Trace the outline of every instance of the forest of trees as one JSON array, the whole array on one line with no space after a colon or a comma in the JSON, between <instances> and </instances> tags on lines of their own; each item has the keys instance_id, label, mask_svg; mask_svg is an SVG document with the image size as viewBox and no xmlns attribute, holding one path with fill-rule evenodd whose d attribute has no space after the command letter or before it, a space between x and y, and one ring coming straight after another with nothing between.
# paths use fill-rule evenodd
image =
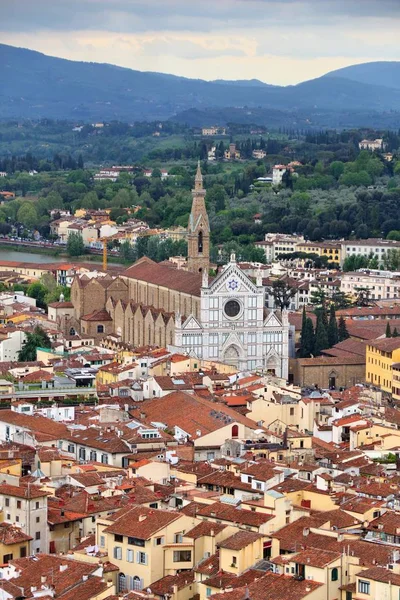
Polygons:
<instances>
[{"instance_id":1,"label":"forest of trees","mask_svg":"<svg viewBox=\"0 0 400 600\"><path fill-rule=\"evenodd\" d=\"M253 245L268 232L298 233L313 241L347 238L387 237L400 240L400 162L396 154L400 139L398 133L357 131L339 132L312 132L284 130L275 133L233 138L245 160L232 163L203 161L202 165L207 193L206 200L209 213L214 256L227 253L232 244L245 260L263 259L262 253ZM9 137L23 135L19 129L0 125L0 169L5 169L8 175L0 180L1 189L14 192L18 198L0 206L0 234L11 226L30 235L36 230L44 237L50 237L50 209L111 208L118 224L128 218L121 209L134 206L141 207L134 216L144 220L152 227L186 226L191 205L191 191L197 158L215 142L219 156L231 140L196 140L184 126L176 124L134 124L113 123L99 131L91 126L85 126L75 135L90 143L82 156L80 142L73 153L67 143L49 158L41 158L40 153L26 152L18 158L4 152L4 141ZM94 169L87 167L93 147L111 148L124 140L124 135L146 145L150 138L151 146L172 153L173 157L168 165L169 178L161 179L161 160L151 159L152 151L142 155L143 164L154 168L153 177L144 177L139 164L133 173L122 173L116 182L104 181L96 182L93 178ZM274 164L298 159L301 163L279 188L259 184L258 179L270 174ZM42 122L28 130L29 136L37 141L42 140L45 131L55 139L70 138L72 127L64 123ZM390 161L382 154L358 150L358 141L367 134L373 136L384 135L385 141L395 153ZM255 147L267 149L265 160L247 160ZM398 256L387 257L393 267L398 264ZM375 266L374 257L370 257L369 268ZM155 128L160 134L160 138L153 136ZM131 164L134 158L131 154L126 161ZM39 172L29 176L28 170ZM254 214L262 215L255 222ZM177 133L181 136L177 146Z\"/></svg>"}]
</instances>

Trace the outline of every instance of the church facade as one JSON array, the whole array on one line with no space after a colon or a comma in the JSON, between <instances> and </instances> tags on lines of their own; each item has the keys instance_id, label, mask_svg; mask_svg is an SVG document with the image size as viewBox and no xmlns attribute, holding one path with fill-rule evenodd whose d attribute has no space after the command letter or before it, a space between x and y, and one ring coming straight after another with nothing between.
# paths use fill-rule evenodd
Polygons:
<instances>
[{"instance_id":1,"label":"church facade","mask_svg":"<svg viewBox=\"0 0 400 600\"><path fill-rule=\"evenodd\" d=\"M175 346L181 347L182 351L194 354L200 358L214 360L233 365L242 370L260 370L288 379L289 327L287 311L280 314L265 309L265 293L260 274L255 283L238 268L233 254L230 261L218 276L210 284L206 274L204 274L200 297L200 318L191 315L183 321L176 319Z\"/></svg>"}]
</instances>

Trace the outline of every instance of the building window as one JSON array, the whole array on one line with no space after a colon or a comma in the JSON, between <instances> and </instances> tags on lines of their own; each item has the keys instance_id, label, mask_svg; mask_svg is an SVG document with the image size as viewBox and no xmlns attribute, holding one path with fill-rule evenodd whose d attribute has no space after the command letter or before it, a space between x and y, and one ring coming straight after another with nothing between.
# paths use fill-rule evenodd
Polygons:
<instances>
[{"instance_id":1,"label":"building window","mask_svg":"<svg viewBox=\"0 0 400 600\"><path fill-rule=\"evenodd\" d=\"M40 532L36 532L35 535L35 540L40 540Z\"/></svg>"},{"instance_id":2,"label":"building window","mask_svg":"<svg viewBox=\"0 0 400 600\"><path fill-rule=\"evenodd\" d=\"M212 591L210 587L207 587L206 590L206 596L207 598L211 596Z\"/></svg>"},{"instance_id":3,"label":"building window","mask_svg":"<svg viewBox=\"0 0 400 600\"><path fill-rule=\"evenodd\" d=\"M105 536L101 535L100 538L100 545L101 547L105 547Z\"/></svg>"},{"instance_id":4,"label":"building window","mask_svg":"<svg viewBox=\"0 0 400 600\"><path fill-rule=\"evenodd\" d=\"M131 549L127 549L126 554L126 558L127 562L133 563L134 561L134 551Z\"/></svg>"},{"instance_id":5,"label":"building window","mask_svg":"<svg viewBox=\"0 0 400 600\"><path fill-rule=\"evenodd\" d=\"M36 523L39 523L40 521L40 517L36 517Z\"/></svg>"},{"instance_id":6,"label":"building window","mask_svg":"<svg viewBox=\"0 0 400 600\"><path fill-rule=\"evenodd\" d=\"M108 464L108 455L106 454L102 454L101 457L101 462L104 464Z\"/></svg>"},{"instance_id":7,"label":"building window","mask_svg":"<svg viewBox=\"0 0 400 600\"><path fill-rule=\"evenodd\" d=\"M181 551L174 551L173 554L173 562L191 562L191 551L189 550L183 550Z\"/></svg>"},{"instance_id":8,"label":"building window","mask_svg":"<svg viewBox=\"0 0 400 600\"><path fill-rule=\"evenodd\" d=\"M370 587L370 582L362 580L359 580L358 585L358 592L360 593L369 595Z\"/></svg>"},{"instance_id":9,"label":"building window","mask_svg":"<svg viewBox=\"0 0 400 600\"><path fill-rule=\"evenodd\" d=\"M122 548L120 547L114 547L114 554L113 552L114 559L122 560Z\"/></svg>"},{"instance_id":10,"label":"building window","mask_svg":"<svg viewBox=\"0 0 400 600\"><path fill-rule=\"evenodd\" d=\"M137 554L137 562L138 564L147 565L147 554L144 552L138 551Z\"/></svg>"},{"instance_id":11,"label":"building window","mask_svg":"<svg viewBox=\"0 0 400 600\"><path fill-rule=\"evenodd\" d=\"M97 459L97 452L93 451L90 451L90 459L91 461L95 461L96 463Z\"/></svg>"},{"instance_id":12,"label":"building window","mask_svg":"<svg viewBox=\"0 0 400 600\"><path fill-rule=\"evenodd\" d=\"M337 581L338 579L338 570L337 568L333 568L331 572L331 581Z\"/></svg>"},{"instance_id":13,"label":"building window","mask_svg":"<svg viewBox=\"0 0 400 600\"><path fill-rule=\"evenodd\" d=\"M21 500L17 500L17 509L21 509Z\"/></svg>"},{"instance_id":14,"label":"building window","mask_svg":"<svg viewBox=\"0 0 400 600\"><path fill-rule=\"evenodd\" d=\"M119 534L115 534L114 536L114 540L115 542L119 542L122 543L123 541L123 535Z\"/></svg>"},{"instance_id":15,"label":"building window","mask_svg":"<svg viewBox=\"0 0 400 600\"><path fill-rule=\"evenodd\" d=\"M3 555L3 563L5 564L12 560L13 560L13 555L12 553L10 554Z\"/></svg>"},{"instance_id":16,"label":"building window","mask_svg":"<svg viewBox=\"0 0 400 600\"><path fill-rule=\"evenodd\" d=\"M5 506L8 507L10 506L10 500L9 498L5 498Z\"/></svg>"},{"instance_id":17,"label":"building window","mask_svg":"<svg viewBox=\"0 0 400 600\"><path fill-rule=\"evenodd\" d=\"M164 537L159 537L155 539L155 544L156 546L163 545L164 543Z\"/></svg>"},{"instance_id":18,"label":"building window","mask_svg":"<svg viewBox=\"0 0 400 600\"><path fill-rule=\"evenodd\" d=\"M236 569L237 565L237 557L235 556L233 556L232 559L231 567L235 567Z\"/></svg>"},{"instance_id":19,"label":"building window","mask_svg":"<svg viewBox=\"0 0 400 600\"><path fill-rule=\"evenodd\" d=\"M143 547L145 546L145 540L133 537L128 537L128 543L129 545L133 545Z\"/></svg>"},{"instance_id":20,"label":"building window","mask_svg":"<svg viewBox=\"0 0 400 600\"><path fill-rule=\"evenodd\" d=\"M97 325L97 333L104 333L104 326L102 325Z\"/></svg>"}]
</instances>

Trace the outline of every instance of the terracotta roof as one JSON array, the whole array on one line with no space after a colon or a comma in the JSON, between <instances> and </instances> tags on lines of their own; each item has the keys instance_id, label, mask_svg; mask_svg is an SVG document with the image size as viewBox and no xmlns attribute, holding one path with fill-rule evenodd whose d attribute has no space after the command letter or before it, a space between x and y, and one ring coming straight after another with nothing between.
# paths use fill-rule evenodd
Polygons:
<instances>
[{"instance_id":1,"label":"terracotta roof","mask_svg":"<svg viewBox=\"0 0 400 600\"><path fill-rule=\"evenodd\" d=\"M298 564L309 565L318 568L322 568L336 560L341 557L341 553L334 551L325 551L320 549L308 548L296 554L293 558L290 556L290 560Z\"/></svg>"},{"instance_id":2,"label":"terracotta roof","mask_svg":"<svg viewBox=\"0 0 400 600\"><path fill-rule=\"evenodd\" d=\"M25 499L29 499L29 500L42 497L48 497L49 493L40 489L38 486L34 485L23 487L8 484L4 482L0 484L0 495L9 496Z\"/></svg>"},{"instance_id":3,"label":"terracotta roof","mask_svg":"<svg viewBox=\"0 0 400 600\"><path fill-rule=\"evenodd\" d=\"M256 429L257 426L255 422L245 417L229 407L221 406L221 408L213 402L195 395L179 391L168 394L161 398L156 398L144 401L136 411L130 411L137 416L141 413L145 413L145 417L146 421L157 421L162 422L172 428L176 425L188 433L195 439L234 423L240 423L251 429ZM226 418L221 420L221 416Z\"/></svg>"},{"instance_id":4,"label":"terracotta roof","mask_svg":"<svg viewBox=\"0 0 400 600\"><path fill-rule=\"evenodd\" d=\"M77 430L69 431L60 437L68 441L107 452L114 453L130 453L131 449L127 442L126 442L113 431L107 431L89 427L84 430Z\"/></svg>"},{"instance_id":5,"label":"terracotta roof","mask_svg":"<svg viewBox=\"0 0 400 600\"><path fill-rule=\"evenodd\" d=\"M80 581L74 588L67 591L63 594L58 595L58 600L90 600L95 597L96 598L101 597L102 595L108 588L107 582L103 579L99 577L90 577L85 581ZM104 565L104 571L106 570Z\"/></svg>"},{"instance_id":6,"label":"terracotta roof","mask_svg":"<svg viewBox=\"0 0 400 600\"><path fill-rule=\"evenodd\" d=\"M373 567L371 568L357 573L357 577L364 579L369 579L374 581L393 584L400 587L400 575L386 568L380 567Z\"/></svg>"},{"instance_id":7,"label":"terracotta roof","mask_svg":"<svg viewBox=\"0 0 400 600\"><path fill-rule=\"evenodd\" d=\"M399 348L400 348L400 340L397 336L393 338L386 338L379 340L373 341L369 341L369 345L378 350L385 352L391 352Z\"/></svg>"},{"instance_id":8,"label":"terracotta roof","mask_svg":"<svg viewBox=\"0 0 400 600\"><path fill-rule=\"evenodd\" d=\"M326 356L321 356L313 358L309 358L297 359L299 366L337 365L356 364L365 364L366 360L365 357L358 355L354 354L349 356L330 357Z\"/></svg>"},{"instance_id":9,"label":"terracotta roof","mask_svg":"<svg viewBox=\"0 0 400 600\"><path fill-rule=\"evenodd\" d=\"M172 269L171 267L159 264L146 257L143 257L121 274L125 277L142 281L153 284L157 286L164 287L192 295L199 296L202 283L202 275L179 269Z\"/></svg>"},{"instance_id":10,"label":"terracotta roof","mask_svg":"<svg viewBox=\"0 0 400 600\"><path fill-rule=\"evenodd\" d=\"M37 415L32 416L23 414L7 409L1 411L0 417L0 421L20 426L35 432L39 432L46 435L50 439L61 439L66 432L68 431L66 426L60 423L58 423L48 418Z\"/></svg>"},{"instance_id":11,"label":"terracotta roof","mask_svg":"<svg viewBox=\"0 0 400 600\"><path fill-rule=\"evenodd\" d=\"M48 307L59 309L57 308L74 308L74 304L73 306L72 302L67 302L63 301L65 302L55 302L48 304Z\"/></svg>"},{"instance_id":12,"label":"terracotta roof","mask_svg":"<svg viewBox=\"0 0 400 600\"><path fill-rule=\"evenodd\" d=\"M42 554L36 554L35 556L24 558L14 559L9 563L21 571L20 576L14 580L15 584L27 590L34 586L40 589L42 584L42 577L46 577L49 585L54 586L54 591L58 597L67 592L76 586L84 585L82 581L83 576L89 576L98 568L98 564L90 564L85 562L81 562L54 555ZM89 578L87 582L94 583L97 579L101 582L101 578ZM74 589L75 593L79 590Z\"/></svg>"},{"instance_id":13,"label":"terracotta roof","mask_svg":"<svg viewBox=\"0 0 400 600\"><path fill-rule=\"evenodd\" d=\"M227 588L235 589L249 584L263 576L264 572L254 569L250 569L238 575L237 574L224 571L220 571L210 578L201 582L206 586L223 590Z\"/></svg>"},{"instance_id":14,"label":"terracotta roof","mask_svg":"<svg viewBox=\"0 0 400 600\"><path fill-rule=\"evenodd\" d=\"M219 572L219 550L216 553L205 559L199 563L194 567L194 571L205 575L212 576Z\"/></svg>"},{"instance_id":15,"label":"terracotta roof","mask_svg":"<svg viewBox=\"0 0 400 600\"><path fill-rule=\"evenodd\" d=\"M151 509L141 506L130 506L119 511L108 518L114 522L103 530L106 532L134 537L145 540L150 538L154 534L161 529L180 518L180 514L170 511L155 509Z\"/></svg>"},{"instance_id":16,"label":"terracotta roof","mask_svg":"<svg viewBox=\"0 0 400 600\"><path fill-rule=\"evenodd\" d=\"M238 526L242 525L244 526L259 527L273 518L273 516L264 513L238 509L226 504L216 502L216 503L204 505L198 510L197 515L199 517L215 518L219 520L237 524Z\"/></svg>"},{"instance_id":17,"label":"terracotta roof","mask_svg":"<svg viewBox=\"0 0 400 600\"><path fill-rule=\"evenodd\" d=\"M300 581L285 575L278 575L271 572L268 572L247 586L237 588L232 591L226 591L213 595L213 600L242 600L247 597L253 600L294 600L292 599L300 600L312 593L324 584L315 581L307 580Z\"/></svg>"},{"instance_id":18,"label":"terracotta roof","mask_svg":"<svg viewBox=\"0 0 400 600\"><path fill-rule=\"evenodd\" d=\"M4 522L0 523L0 543L7 545L15 544L33 540L33 538L23 532L21 528Z\"/></svg>"},{"instance_id":19,"label":"terracotta roof","mask_svg":"<svg viewBox=\"0 0 400 600\"><path fill-rule=\"evenodd\" d=\"M22 377L21 380L25 383L33 382L48 381L52 380L54 375L53 374L43 370L37 370L39 371L34 371Z\"/></svg>"},{"instance_id":20,"label":"terracotta roof","mask_svg":"<svg viewBox=\"0 0 400 600\"><path fill-rule=\"evenodd\" d=\"M185 533L185 537L188 537L192 539L198 539L204 536L212 536L216 535L225 529L227 525L221 523L217 523L209 521L203 521L197 525L189 531Z\"/></svg>"},{"instance_id":21,"label":"terracotta roof","mask_svg":"<svg viewBox=\"0 0 400 600\"><path fill-rule=\"evenodd\" d=\"M152 593L161 596L172 595L174 586L177 586L177 589L180 590L194 583L195 575L194 571L184 571L175 575L168 575L156 581L149 586Z\"/></svg>"},{"instance_id":22,"label":"terracotta roof","mask_svg":"<svg viewBox=\"0 0 400 600\"><path fill-rule=\"evenodd\" d=\"M247 531L243 530L235 533L231 536L218 544L220 548L232 550L240 550L247 547L249 545L254 543L259 540L265 537L255 532Z\"/></svg>"},{"instance_id":23,"label":"terracotta roof","mask_svg":"<svg viewBox=\"0 0 400 600\"><path fill-rule=\"evenodd\" d=\"M385 534L398 536L400 529L400 521L398 513L388 511L379 517L373 520L368 524L366 528L371 531L380 531Z\"/></svg>"},{"instance_id":24,"label":"terracotta roof","mask_svg":"<svg viewBox=\"0 0 400 600\"><path fill-rule=\"evenodd\" d=\"M86 321L94 321L92 322L101 321L112 321L112 319L109 314L105 309L101 310L96 310L91 313L85 315L81 317L81 320Z\"/></svg>"}]
</instances>

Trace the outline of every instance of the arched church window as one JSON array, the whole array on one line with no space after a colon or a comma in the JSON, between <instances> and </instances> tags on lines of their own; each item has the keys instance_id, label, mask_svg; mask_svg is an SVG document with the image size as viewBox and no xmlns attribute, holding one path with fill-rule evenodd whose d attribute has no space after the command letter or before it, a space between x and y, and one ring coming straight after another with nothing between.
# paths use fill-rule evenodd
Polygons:
<instances>
[{"instance_id":1,"label":"arched church window","mask_svg":"<svg viewBox=\"0 0 400 600\"><path fill-rule=\"evenodd\" d=\"M198 252L201 253L203 252L203 233L201 230L198 235Z\"/></svg>"},{"instance_id":2,"label":"arched church window","mask_svg":"<svg viewBox=\"0 0 400 600\"><path fill-rule=\"evenodd\" d=\"M238 425L233 425L232 428L232 438L237 438L239 433L239 430Z\"/></svg>"}]
</instances>

